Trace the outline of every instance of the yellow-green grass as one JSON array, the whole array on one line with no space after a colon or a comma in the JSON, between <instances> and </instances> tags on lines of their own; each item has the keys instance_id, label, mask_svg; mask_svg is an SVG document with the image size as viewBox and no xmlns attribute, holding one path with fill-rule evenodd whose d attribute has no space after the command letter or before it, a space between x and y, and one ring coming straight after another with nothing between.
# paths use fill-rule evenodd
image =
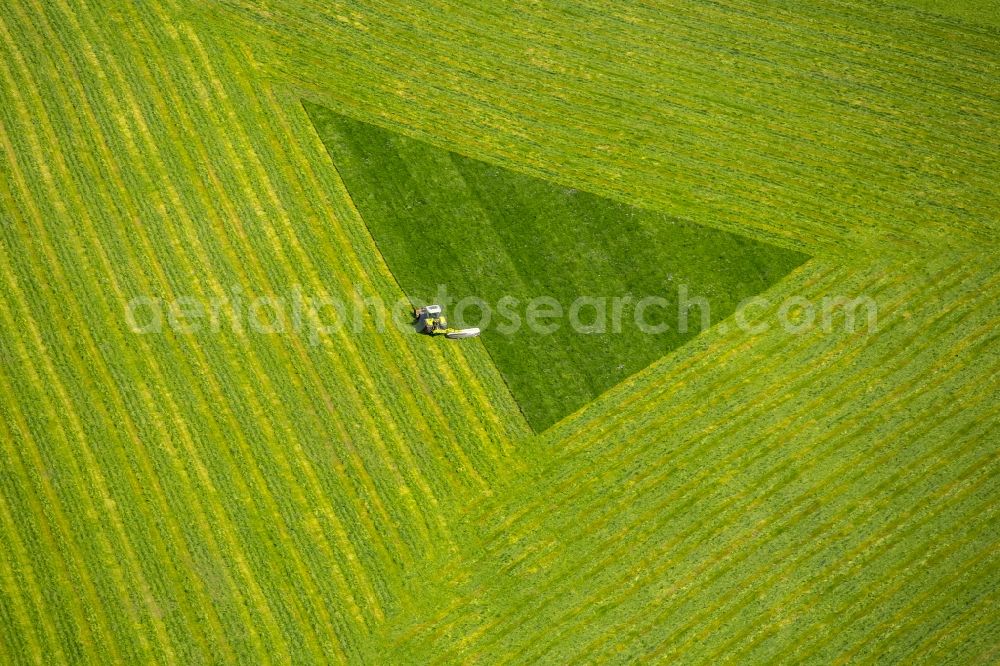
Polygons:
<instances>
[{"instance_id":1,"label":"yellow-green grass","mask_svg":"<svg viewBox=\"0 0 1000 666\"><path fill-rule=\"evenodd\" d=\"M777 328L757 336L715 329L610 393L534 443L531 479L495 494L495 501L469 509L465 556L436 564L376 645L396 644L391 660L460 662L579 663L640 660L764 663L789 656L822 663L854 657L904 660L981 657L996 647L1000 625L995 612L975 623L976 610L995 604L998 561L994 530L998 487L998 433L997 272L955 257L926 267L885 263L849 270L814 260L766 295L776 301L791 294L816 299L836 288L868 293L880 302L882 322L876 335L813 332L797 337ZM760 313L760 322L774 320L776 307Z\"/></svg>"},{"instance_id":2,"label":"yellow-green grass","mask_svg":"<svg viewBox=\"0 0 1000 666\"><path fill-rule=\"evenodd\" d=\"M540 432L653 361L690 340L711 323L731 315L738 304L764 290L807 259L805 255L704 226L679 222L659 213L643 210L470 159L306 103L308 112L352 198L402 288L420 305L442 300L453 327L483 326L482 340L532 427ZM548 317L535 320L532 308L543 299Z\"/></svg>"},{"instance_id":3,"label":"yellow-green grass","mask_svg":"<svg viewBox=\"0 0 1000 666\"><path fill-rule=\"evenodd\" d=\"M299 87L329 108L383 125L454 151L689 220L795 247L813 256L826 253L848 259L859 254L902 253L996 243L997 101L995 91L998 50L995 34L882 4L831 1L816 3L663 1L611 6L592 0L561 4L464 3L459 10L449 1L332 3L315 0L226 0L220 13L227 31L252 44L274 80Z\"/></svg>"},{"instance_id":4,"label":"yellow-green grass","mask_svg":"<svg viewBox=\"0 0 1000 666\"><path fill-rule=\"evenodd\" d=\"M202 661L208 658L343 660L356 653L359 638L380 621L404 570L422 557L451 550L448 506L479 494L517 468L507 455L527 427L484 351L475 347L431 349L391 330L376 336L370 321L363 336L343 331L314 346L304 334L266 335L245 331L134 334L127 325L125 306L133 296L210 298L240 286L246 296L284 294L296 284L309 294L352 298L356 288L391 303L397 291L300 106L286 107L268 90L257 90L256 74L239 48L197 34L175 6L113 6L98 24L95 5L57 2L9 4L0 12L2 123L2 307L3 537L11 555L5 584L3 644L25 659ZM427 367L419 383L411 380L412 365Z\"/></svg>"},{"instance_id":5,"label":"yellow-green grass","mask_svg":"<svg viewBox=\"0 0 1000 666\"><path fill-rule=\"evenodd\" d=\"M599 3L524 7L443 3L267 3L206 17L204 4L17 0L0 6L0 655L12 662L387 661L624 659L628 655L741 661L885 659L995 661L998 653L997 475L997 60L996 34L877 4ZM308 292L351 297L355 285L390 302L401 295L298 101L303 94L447 149L817 256L770 292L774 296L872 293L882 308L875 337L710 331L535 438L480 345L429 345L419 336L339 334L315 347L304 336L134 334L125 323L124 306L135 294L213 296L238 284L250 295L282 293L297 282Z\"/></svg>"},{"instance_id":6,"label":"yellow-green grass","mask_svg":"<svg viewBox=\"0 0 1000 666\"><path fill-rule=\"evenodd\" d=\"M968 24L983 26L995 30L1000 29L1000 3L995 0L903 0L902 4L924 11L937 17L949 17L960 20Z\"/></svg>"}]
</instances>

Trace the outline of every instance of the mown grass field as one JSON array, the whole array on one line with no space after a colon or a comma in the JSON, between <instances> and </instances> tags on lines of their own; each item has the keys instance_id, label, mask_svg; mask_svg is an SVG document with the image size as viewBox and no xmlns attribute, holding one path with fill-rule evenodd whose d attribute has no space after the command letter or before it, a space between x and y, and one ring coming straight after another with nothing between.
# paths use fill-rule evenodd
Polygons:
<instances>
[{"instance_id":1,"label":"mown grass field","mask_svg":"<svg viewBox=\"0 0 1000 666\"><path fill-rule=\"evenodd\" d=\"M907 0L905 4L933 15L938 21L942 17L952 17L973 25L982 25L1000 27L1000 4L995 0Z\"/></svg>"},{"instance_id":2,"label":"mown grass field","mask_svg":"<svg viewBox=\"0 0 1000 666\"><path fill-rule=\"evenodd\" d=\"M356 287L389 300L396 287L329 168L329 160L303 113L283 106L272 91L257 91L246 54L176 21L182 6L113 6L98 23L92 6L61 3L6 4L2 16L3 201L2 422L3 655L21 661L173 661L297 659L328 661L352 659L368 629L383 620L403 572L431 554L452 549L447 509L460 497L484 492L516 467L506 460L514 442L529 431L487 356L467 347L429 347L392 333L376 336L337 335L314 347L303 335L211 334L133 334L125 320L125 303L135 295L207 297L241 287L246 294L283 293L296 283L309 293L352 297ZM411 363L426 367L420 386L409 381Z\"/></svg>"},{"instance_id":3,"label":"mown grass field","mask_svg":"<svg viewBox=\"0 0 1000 666\"><path fill-rule=\"evenodd\" d=\"M1000 391L997 177L1000 164L1000 45L996 28L884 4L675 1L614 6L583 0L557 5L227 0L218 4L13 0L0 6L0 654L10 663L232 662L457 663L876 661L993 662L1000 652L998 532ZM315 346L300 330L134 333L124 317L129 299L284 295L292 288L347 301L361 294L395 302L401 292L300 101L302 97L429 144L534 177L813 257L765 292L773 306L754 315L768 322L784 296L871 295L880 306L876 333L708 330L536 436L480 341L446 346L395 331L342 329Z\"/></svg>"},{"instance_id":4,"label":"mown grass field","mask_svg":"<svg viewBox=\"0 0 1000 666\"><path fill-rule=\"evenodd\" d=\"M732 314L740 302L763 291L807 259L805 255L707 227L684 222L454 154L307 103L306 109L352 199L401 287L421 306L439 300L439 290L456 308L445 306L456 327L484 327L483 341L530 425L539 433L613 386L697 335L703 328ZM530 311L533 299L548 299ZM529 319L529 311L548 315Z\"/></svg>"}]
</instances>

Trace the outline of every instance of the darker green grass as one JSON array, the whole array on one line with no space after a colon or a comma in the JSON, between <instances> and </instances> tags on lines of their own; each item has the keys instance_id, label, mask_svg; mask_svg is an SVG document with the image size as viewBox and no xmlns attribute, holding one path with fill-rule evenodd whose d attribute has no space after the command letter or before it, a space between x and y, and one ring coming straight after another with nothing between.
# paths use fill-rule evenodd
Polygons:
<instances>
[{"instance_id":1,"label":"darker green grass","mask_svg":"<svg viewBox=\"0 0 1000 666\"><path fill-rule=\"evenodd\" d=\"M681 288L687 290L689 304L704 298L713 323L731 314L742 300L762 291L807 259L805 255L706 227L677 221L667 216L547 182L457 154L305 103L306 109L359 210L402 288L416 304L439 300L442 287L455 301L471 296L482 298L493 310L492 320L480 322L480 308L450 309L453 325L483 325L482 339L533 429L539 432L699 333L702 326L702 307L682 308ZM556 300L564 315L538 321L551 333L527 326L527 303L538 296ZM645 322L663 332L647 333L636 323L634 303L651 296L667 299L644 310ZM596 299L582 304L575 328L569 316L572 304L581 296ZM687 331L681 323L680 312L687 312Z\"/></svg>"}]
</instances>

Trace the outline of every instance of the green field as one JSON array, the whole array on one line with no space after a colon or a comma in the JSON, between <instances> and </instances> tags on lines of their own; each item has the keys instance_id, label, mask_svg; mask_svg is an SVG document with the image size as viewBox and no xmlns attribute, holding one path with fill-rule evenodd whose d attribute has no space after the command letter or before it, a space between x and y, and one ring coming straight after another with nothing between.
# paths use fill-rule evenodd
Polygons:
<instances>
[{"instance_id":1,"label":"green field","mask_svg":"<svg viewBox=\"0 0 1000 666\"><path fill-rule=\"evenodd\" d=\"M457 327L484 327L483 342L532 428L539 432L588 403L608 389L694 337L704 328L731 315L741 301L761 292L807 259L805 255L592 195L454 154L307 103L306 108L353 200L401 287L421 306L436 301L440 288L457 304L467 297L472 306L452 309ZM550 315L529 326L529 303L536 298L550 299L536 310ZM638 311L636 304L649 297L664 299Z\"/></svg>"},{"instance_id":2,"label":"green field","mask_svg":"<svg viewBox=\"0 0 1000 666\"><path fill-rule=\"evenodd\" d=\"M0 656L3 663L701 663L996 662L1000 657L1000 251L1000 37L970 4L945 10L840 0L813 3L677 0L621 4L275 0L147 3L17 0L0 5ZM869 296L879 304L877 330L746 330L729 320L601 380L531 424L508 378L531 359L496 360L489 337L453 343L375 325L369 316L320 338L292 315L266 331L250 327L251 303L301 292L322 300L426 298L415 258L382 247L400 236L402 217L373 217L356 190L397 181L347 173L301 100L403 136L396 140L480 176L496 168L515 202L571 190L617 225L640 208L619 253L643 233L673 235L661 222L733 242L795 261L745 290L765 289L752 323L774 322L783 299ZM191 303L226 302L221 323L180 330L163 311L159 329L139 332L127 316L133 298L160 305L185 297ZM703 280L731 287L744 279L712 263ZM608 243L573 234L553 225L560 247ZM461 272L455 292L479 284Z\"/></svg>"},{"instance_id":3,"label":"green field","mask_svg":"<svg viewBox=\"0 0 1000 666\"><path fill-rule=\"evenodd\" d=\"M995 28L1000 28L1000 3L996 0L907 0L906 4L940 17L952 17L967 22L969 28L975 25L991 26Z\"/></svg>"}]
</instances>

